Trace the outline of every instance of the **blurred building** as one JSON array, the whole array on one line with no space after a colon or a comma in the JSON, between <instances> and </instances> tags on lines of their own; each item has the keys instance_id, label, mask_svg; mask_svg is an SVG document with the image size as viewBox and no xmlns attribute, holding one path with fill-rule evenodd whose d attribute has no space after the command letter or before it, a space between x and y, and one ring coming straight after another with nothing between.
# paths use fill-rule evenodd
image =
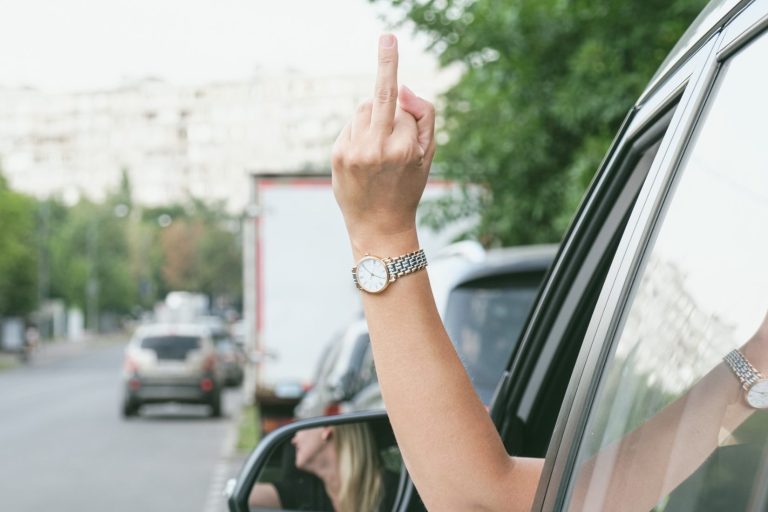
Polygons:
<instances>
[{"instance_id":1,"label":"blurred building","mask_svg":"<svg viewBox=\"0 0 768 512\"><path fill-rule=\"evenodd\" d=\"M631 366L637 374L647 376L647 385L659 387L673 396L678 396L721 361L724 354L724 347L736 347L739 343L735 334L735 326L700 304L688 289L687 278L684 270L673 262L654 256L649 259L638 288L617 349L616 357L622 359L634 358L635 362Z\"/></svg>"},{"instance_id":2,"label":"blurred building","mask_svg":"<svg viewBox=\"0 0 768 512\"><path fill-rule=\"evenodd\" d=\"M230 210L240 210L248 203L248 172L256 170L283 171L327 170L333 141L360 101L372 95L373 75L319 77L296 73L264 75L245 81L196 86L177 86L151 78L111 90L53 95L31 89L0 89L0 166L14 188L42 198L56 193L71 201L82 195L98 200L117 186L123 168L130 174L135 200L151 206L181 199L188 193L208 199L225 199ZM433 74L409 86L432 99L440 89Z\"/></svg>"}]
</instances>

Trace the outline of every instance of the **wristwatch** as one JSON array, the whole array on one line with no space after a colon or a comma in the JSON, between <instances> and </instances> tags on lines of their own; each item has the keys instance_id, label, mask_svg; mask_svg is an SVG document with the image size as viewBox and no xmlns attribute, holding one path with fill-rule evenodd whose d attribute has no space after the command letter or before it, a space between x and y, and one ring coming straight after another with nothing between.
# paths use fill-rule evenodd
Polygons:
<instances>
[{"instance_id":1,"label":"wristwatch","mask_svg":"<svg viewBox=\"0 0 768 512\"><path fill-rule=\"evenodd\" d=\"M768 409L768 380L757 370L754 367L739 350L733 350L724 357L724 360L739 380L745 392L745 400L748 405L756 409Z\"/></svg>"},{"instance_id":2,"label":"wristwatch","mask_svg":"<svg viewBox=\"0 0 768 512\"><path fill-rule=\"evenodd\" d=\"M399 278L423 269L428 265L423 248L412 252L393 258L381 258L370 255L366 255L358 261L357 265L352 268L353 281L357 288L368 293L376 294L382 292L393 282Z\"/></svg>"}]
</instances>

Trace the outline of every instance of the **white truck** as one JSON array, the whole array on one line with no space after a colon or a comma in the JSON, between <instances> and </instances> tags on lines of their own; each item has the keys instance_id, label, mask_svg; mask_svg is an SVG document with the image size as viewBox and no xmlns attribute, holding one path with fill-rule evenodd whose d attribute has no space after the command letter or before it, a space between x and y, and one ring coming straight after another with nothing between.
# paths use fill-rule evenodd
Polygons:
<instances>
[{"instance_id":1,"label":"white truck","mask_svg":"<svg viewBox=\"0 0 768 512\"><path fill-rule=\"evenodd\" d=\"M246 347L256 362L254 373L247 380L246 392L252 393L260 410L262 432L267 432L292 419L294 407L311 383L312 373L321 351L331 337L361 315L359 293L353 284L350 269L354 263L341 214L333 196L330 176L314 174L283 174L257 173L252 175L252 194L244 229L244 312ZM460 225L439 232L420 228L420 240L428 258L459 234ZM428 183L424 198L432 198L450 192L455 188L445 180Z\"/></svg>"}]
</instances>

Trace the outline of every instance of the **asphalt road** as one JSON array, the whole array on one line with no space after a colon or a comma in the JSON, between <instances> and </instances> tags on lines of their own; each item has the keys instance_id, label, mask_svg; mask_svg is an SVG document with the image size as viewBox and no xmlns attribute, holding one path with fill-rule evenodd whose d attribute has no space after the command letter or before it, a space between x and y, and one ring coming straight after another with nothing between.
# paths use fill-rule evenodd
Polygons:
<instances>
[{"instance_id":1,"label":"asphalt road","mask_svg":"<svg viewBox=\"0 0 768 512\"><path fill-rule=\"evenodd\" d=\"M141 417L127 421L120 417L122 344L111 342L54 355L43 353L29 366L0 372L0 510L12 512L167 511L215 512L226 510L221 492L226 479L236 473L238 462L233 462L231 453L235 434L235 418L241 399L237 391L228 392L224 399L224 418L210 419L204 406L160 405L145 409Z\"/></svg>"}]
</instances>

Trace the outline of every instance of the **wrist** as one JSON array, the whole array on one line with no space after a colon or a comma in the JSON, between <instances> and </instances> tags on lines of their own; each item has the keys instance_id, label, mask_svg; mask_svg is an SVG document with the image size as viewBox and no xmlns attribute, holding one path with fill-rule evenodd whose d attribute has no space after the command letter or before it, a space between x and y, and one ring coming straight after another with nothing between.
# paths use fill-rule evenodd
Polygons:
<instances>
[{"instance_id":1,"label":"wrist","mask_svg":"<svg viewBox=\"0 0 768 512\"><path fill-rule=\"evenodd\" d=\"M354 235L350 233L350 239L354 260L356 261L366 255L373 255L381 258L396 257L416 250L420 248L417 232L415 226L402 231L391 233L364 231Z\"/></svg>"}]
</instances>

